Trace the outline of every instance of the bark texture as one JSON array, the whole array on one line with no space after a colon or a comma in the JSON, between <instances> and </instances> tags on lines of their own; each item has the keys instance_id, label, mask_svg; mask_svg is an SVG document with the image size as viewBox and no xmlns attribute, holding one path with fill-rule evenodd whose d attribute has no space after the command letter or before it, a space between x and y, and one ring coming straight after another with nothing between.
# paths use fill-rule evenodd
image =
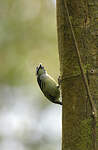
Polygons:
<instances>
[{"instance_id":1,"label":"bark texture","mask_svg":"<svg viewBox=\"0 0 98 150\"><path fill-rule=\"evenodd\" d=\"M92 117L91 114L91 110L87 95L85 88L84 83L82 78L77 56L76 49L67 15L65 7L65 0L57 0L57 5L56 3L57 11L57 26L58 40L58 44L60 63L60 69L62 81L61 83L62 97L63 102L62 117L62 150L97 150L98 148L98 130L95 130L95 125L96 127L95 121ZM96 0L66 0L72 24L80 52L82 60L85 73L86 73L91 92L94 101L95 101L98 110L98 30L97 32L98 26L98 1Z\"/></svg>"}]
</instances>

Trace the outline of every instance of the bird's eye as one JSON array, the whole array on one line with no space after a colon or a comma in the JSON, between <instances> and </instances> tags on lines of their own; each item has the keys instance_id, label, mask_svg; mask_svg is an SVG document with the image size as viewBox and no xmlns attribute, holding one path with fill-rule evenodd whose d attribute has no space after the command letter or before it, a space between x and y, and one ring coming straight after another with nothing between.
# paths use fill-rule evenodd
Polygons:
<instances>
[{"instance_id":1,"label":"bird's eye","mask_svg":"<svg viewBox=\"0 0 98 150\"><path fill-rule=\"evenodd\" d=\"M44 69L43 65L41 68Z\"/></svg>"}]
</instances>

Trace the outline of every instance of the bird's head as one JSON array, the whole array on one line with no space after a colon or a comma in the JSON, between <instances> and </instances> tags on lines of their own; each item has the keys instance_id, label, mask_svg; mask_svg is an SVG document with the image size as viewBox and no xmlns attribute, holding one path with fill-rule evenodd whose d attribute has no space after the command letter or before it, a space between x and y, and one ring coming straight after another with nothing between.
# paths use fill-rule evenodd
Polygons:
<instances>
[{"instance_id":1,"label":"bird's head","mask_svg":"<svg viewBox=\"0 0 98 150\"><path fill-rule=\"evenodd\" d=\"M36 75L39 76L46 73L46 69L45 71L44 66L42 66L41 62L40 65L36 67Z\"/></svg>"}]
</instances>

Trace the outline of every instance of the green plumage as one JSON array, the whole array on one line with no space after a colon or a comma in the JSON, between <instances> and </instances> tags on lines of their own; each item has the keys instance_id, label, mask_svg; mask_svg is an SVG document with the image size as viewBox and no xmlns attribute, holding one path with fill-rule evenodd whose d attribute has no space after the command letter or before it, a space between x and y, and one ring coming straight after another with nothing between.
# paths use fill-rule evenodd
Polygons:
<instances>
[{"instance_id":1,"label":"green plumage","mask_svg":"<svg viewBox=\"0 0 98 150\"><path fill-rule=\"evenodd\" d=\"M46 73L46 71L42 65L40 63L39 67L36 68L37 81L38 81L39 86L43 93L51 102L62 105L62 101L61 103L59 99L60 97L60 90L58 85L53 78Z\"/></svg>"},{"instance_id":2,"label":"green plumage","mask_svg":"<svg viewBox=\"0 0 98 150\"><path fill-rule=\"evenodd\" d=\"M44 94L48 99L52 101L52 99L56 101L58 101L60 96L60 91L57 84L50 76L46 74L47 75L43 75L42 79L41 79L43 84L45 85L43 87L45 88L42 90Z\"/></svg>"}]
</instances>

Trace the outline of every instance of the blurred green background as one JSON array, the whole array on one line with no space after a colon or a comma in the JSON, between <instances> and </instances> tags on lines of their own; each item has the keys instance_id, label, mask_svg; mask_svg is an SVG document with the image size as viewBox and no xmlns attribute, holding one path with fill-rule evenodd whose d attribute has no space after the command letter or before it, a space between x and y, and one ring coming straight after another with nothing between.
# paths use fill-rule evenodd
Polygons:
<instances>
[{"instance_id":1,"label":"blurred green background","mask_svg":"<svg viewBox=\"0 0 98 150\"><path fill-rule=\"evenodd\" d=\"M0 0L0 150L40 150L45 149L50 150L60 150L61 146L61 107L53 104L48 101L43 95L38 86L36 80L36 74L35 76L36 66L41 62L45 67L48 73L57 80L59 73L59 59L57 45L56 20L56 15L55 0L19 0L15 1L11 0Z\"/></svg>"}]
</instances>

